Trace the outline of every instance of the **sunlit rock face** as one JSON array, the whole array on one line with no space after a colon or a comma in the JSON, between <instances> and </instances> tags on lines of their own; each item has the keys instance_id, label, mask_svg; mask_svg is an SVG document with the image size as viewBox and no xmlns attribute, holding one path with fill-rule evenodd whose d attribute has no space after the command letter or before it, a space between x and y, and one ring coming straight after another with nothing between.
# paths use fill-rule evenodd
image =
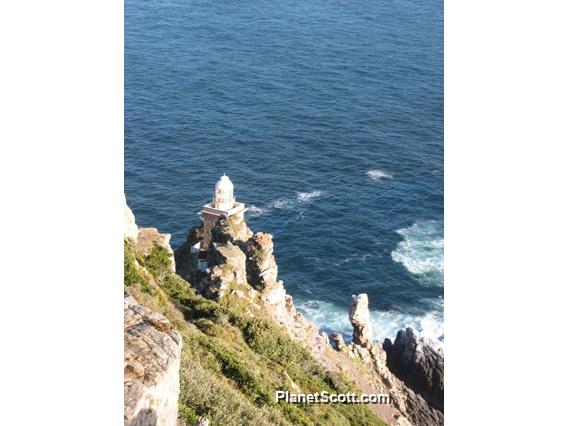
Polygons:
<instances>
[{"instance_id":1,"label":"sunlit rock face","mask_svg":"<svg viewBox=\"0 0 568 426\"><path fill-rule=\"evenodd\" d=\"M125 295L124 303L124 426L167 426L176 425L178 407L177 403L180 389L179 375L180 359L182 342L180 334L172 328L172 324L163 316L137 303L133 296Z\"/></svg>"},{"instance_id":2,"label":"sunlit rock face","mask_svg":"<svg viewBox=\"0 0 568 426\"><path fill-rule=\"evenodd\" d=\"M136 224L134 215L132 211L129 207L126 202L126 198L124 196L124 203L123 207L124 215L124 239L129 241L134 244L138 243L137 242L138 234L139 230Z\"/></svg>"},{"instance_id":3,"label":"sunlit rock face","mask_svg":"<svg viewBox=\"0 0 568 426\"><path fill-rule=\"evenodd\" d=\"M368 297L365 293L357 295L353 295L351 300L349 316L350 321L353 327L353 342L358 345L365 347L372 345L372 334L368 304Z\"/></svg>"},{"instance_id":4,"label":"sunlit rock face","mask_svg":"<svg viewBox=\"0 0 568 426\"><path fill-rule=\"evenodd\" d=\"M273 238L271 234L261 232L257 232L254 236L241 246L247 257L247 277L249 284L258 289L263 289L271 285L276 283L277 279L278 270L273 252Z\"/></svg>"},{"instance_id":5,"label":"sunlit rock face","mask_svg":"<svg viewBox=\"0 0 568 426\"><path fill-rule=\"evenodd\" d=\"M148 256L155 247L160 247L166 250L169 257L168 268L171 272L175 272L176 269L175 264L175 258L173 250L170 245L171 234L162 234L158 232L157 228L140 228L138 234L137 242L134 248L136 253L144 257Z\"/></svg>"}]
</instances>

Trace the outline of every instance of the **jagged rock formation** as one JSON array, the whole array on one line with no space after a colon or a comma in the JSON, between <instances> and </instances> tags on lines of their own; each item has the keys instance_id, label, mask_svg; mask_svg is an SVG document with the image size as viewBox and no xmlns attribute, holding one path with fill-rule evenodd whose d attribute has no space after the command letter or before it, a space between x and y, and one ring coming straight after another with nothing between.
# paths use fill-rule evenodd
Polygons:
<instances>
[{"instance_id":1,"label":"jagged rock formation","mask_svg":"<svg viewBox=\"0 0 568 426\"><path fill-rule=\"evenodd\" d=\"M179 375L181 344L181 335L173 329L171 323L165 317L138 304L132 296L125 295L124 303L124 421L126 426L168 426L175 425L177 421L177 407L179 391Z\"/></svg>"},{"instance_id":2,"label":"jagged rock formation","mask_svg":"<svg viewBox=\"0 0 568 426\"><path fill-rule=\"evenodd\" d=\"M243 220L234 221L231 217L220 220L212 229L212 241L208 255L210 274L193 285L203 295L220 303L240 304L253 316L261 311L282 325L292 339L301 343L326 370L337 373L343 373L365 393L385 393L391 395L393 404L389 405L372 404L368 407L377 415L391 425L406 426L410 425L431 426L443 424L443 413L430 406L422 396L416 393L390 371L387 365L387 355L380 343L373 343L369 315L367 294L353 296L350 311L350 320L354 328L353 341L346 345L341 334L333 333L331 339L314 324L296 312L291 296L287 295L282 281L278 280L278 270L274 256L273 240L270 234L259 232L253 235ZM197 242L195 231L188 233L188 239L176 252L177 273L190 279L194 277L188 273L193 269L189 247Z\"/></svg>"},{"instance_id":3,"label":"jagged rock formation","mask_svg":"<svg viewBox=\"0 0 568 426\"><path fill-rule=\"evenodd\" d=\"M218 301L229 291L240 291L246 284L246 258L243 252L235 245L230 242L223 244L213 242L211 246L208 258L211 271L210 275L201 285L203 295L208 298Z\"/></svg>"},{"instance_id":4,"label":"jagged rock formation","mask_svg":"<svg viewBox=\"0 0 568 426\"><path fill-rule=\"evenodd\" d=\"M247 226L243 218L239 215L234 215L220 220L219 220L211 230L212 241L223 244L230 242L236 243L240 242L244 242L248 240L252 237L253 233Z\"/></svg>"},{"instance_id":5,"label":"jagged rock formation","mask_svg":"<svg viewBox=\"0 0 568 426\"><path fill-rule=\"evenodd\" d=\"M389 339L385 339L383 346L387 355L387 366L392 371L411 388L420 395L434 407L442 412L444 411L444 357L442 349L436 349L431 341L418 335L412 328L408 327L404 330L400 330L397 334L394 344Z\"/></svg>"},{"instance_id":6,"label":"jagged rock formation","mask_svg":"<svg viewBox=\"0 0 568 426\"><path fill-rule=\"evenodd\" d=\"M422 396L417 394L387 368L387 355L380 343L373 343L365 347L350 342L349 344L337 345L339 351L345 353L349 359L362 361L360 365L355 364L355 368L347 362L343 362L341 370L357 382L365 393L385 393L390 395L393 404L389 406L378 406L374 407L379 415L390 424L401 425L434 426L443 425L443 413L430 406Z\"/></svg>"},{"instance_id":7,"label":"jagged rock formation","mask_svg":"<svg viewBox=\"0 0 568 426\"><path fill-rule=\"evenodd\" d=\"M273 243L271 234L261 232L257 232L254 236L241 246L247 258L247 279L250 284L257 289L261 290L276 282L278 270L273 253Z\"/></svg>"},{"instance_id":8,"label":"jagged rock formation","mask_svg":"<svg viewBox=\"0 0 568 426\"><path fill-rule=\"evenodd\" d=\"M368 306L368 297L365 293L357 295L353 295L351 301L349 314L349 318L353 328L353 342L358 345L365 347L372 345L372 331L370 322L370 318Z\"/></svg>"}]
</instances>

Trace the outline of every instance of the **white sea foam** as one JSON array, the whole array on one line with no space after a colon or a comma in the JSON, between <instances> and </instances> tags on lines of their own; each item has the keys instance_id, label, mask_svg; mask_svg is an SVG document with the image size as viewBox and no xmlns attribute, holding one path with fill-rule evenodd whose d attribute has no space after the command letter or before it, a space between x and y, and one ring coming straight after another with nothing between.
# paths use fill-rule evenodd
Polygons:
<instances>
[{"instance_id":1,"label":"white sea foam","mask_svg":"<svg viewBox=\"0 0 568 426\"><path fill-rule=\"evenodd\" d=\"M248 207L248 214L252 217L260 216L267 213L273 209L292 209L301 205L310 203L322 195L322 191L314 191L310 192L300 192L296 193L296 198L280 198L262 207L251 203ZM299 217L304 213L300 210ZM296 218L299 219L298 215Z\"/></svg>"},{"instance_id":2,"label":"white sea foam","mask_svg":"<svg viewBox=\"0 0 568 426\"><path fill-rule=\"evenodd\" d=\"M291 201L290 200L285 198L281 198L272 203L271 202L271 207L278 209L284 209L290 207L291 203Z\"/></svg>"},{"instance_id":3,"label":"white sea foam","mask_svg":"<svg viewBox=\"0 0 568 426\"><path fill-rule=\"evenodd\" d=\"M375 170L371 170L367 171L367 176L371 179L375 181L377 181L383 179L392 179L393 175L387 172L382 170L377 169Z\"/></svg>"},{"instance_id":4,"label":"white sea foam","mask_svg":"<svg viewBox=\"0 0 568 426\"><path fill-rule=\"evenodd\" d=\"M306 203L312 201L312 200L321 196L321 192L319 191L315 191L311 192L298 192L297 194L297 198L298 202L302 203Z\"/></svg>"},{"instance_id":5,"label":"white sea foam","mask_svg":"<svg viewBox=\"0 0 568 426\"><path fill-rule=\"evenodd\" d=\"M248 207L247 214L251 217L255 217L260 216L266 213L268 210L267 208L263 208L255 205L251 203Z\"/></svg>"},{"instance_id":6,"label":"white sea foam","mask_svg":"<svg viewBox=\"0 0 568 426\"><path fill-rule=\"evenodd\" d=\"M373 336L373 340L382 342L386 337L394 341L398 331L408 326L412 327L422 335L432 340L438 347L443 347L444 338L443 321L443 311L432 311L422 315L413 316L393 311L377 311L371 310L370 315ZM330 332L339 332L348 338L352 335L352 327L349 321L347 308L339 308L331 303L317 300L296 303L297 309L307 318Z\"/></svg>"},{"instance_id":7,"label":"white sea foam","mask_svg":"<svg viewBox=\"0 0 568 426\"><path fill-rule=\"evenodd\" d=\"M397 231L403 238L396 248L391 254L393 260L402 264L407 270L413 274L421 276L424 278L423 282L439 285L443 285L444 251L443 226L441 222L433 221L418 222L407 228L404 228Z\"/></svg>"}]
</instances>

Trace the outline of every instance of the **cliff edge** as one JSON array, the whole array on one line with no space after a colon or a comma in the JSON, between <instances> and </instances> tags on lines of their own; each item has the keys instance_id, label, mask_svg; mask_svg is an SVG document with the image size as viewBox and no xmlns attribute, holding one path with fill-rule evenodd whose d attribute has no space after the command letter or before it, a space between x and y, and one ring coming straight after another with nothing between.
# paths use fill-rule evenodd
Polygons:
<instances>
[{"instance_id":1,"label":"cliff edge","mask_svg":"<svg viewBox=\"0 0 568 426\"><path fill-rule=\"evenodd\" d=\"M253 233L241 218L219 220L211 231L211 242L206 253L208 269L199 271L190 248L203 238L203 230L196 226L189 231L187 241L174 252L169 243L169 235L160 233L154 228L137 229L133 215L125 212L125 258L125 421L141 421L137 425L172 424L173 412L177 410L177 421L188 426L200 421L212 425L313 425L443 425L443 413L429 402L428 393L415 390L387 366L388 354L380 343L373 342L368 317L368 301L365 295L355 295L352 300L350 319L354 327L354 340L346 344L340 334L327 335L296 311L293 300L279 279L272 235L262 232ZM277 390L304 393L324 391L331 393L387 393L391 398L390 404L299 404L277 403L274 396ZM163 384L159 397L143 397L129 391L129 380L143 377L141 365L162 366L149 376ZM134 337L157 343L156 349L143 354L151 358L138 364ZM159 386L148 381L144 395L152 395L151 386ZM139 402L151 399L153 406ZM180 389L174 387L176 373Z\"/></svg>"}]
</instances>

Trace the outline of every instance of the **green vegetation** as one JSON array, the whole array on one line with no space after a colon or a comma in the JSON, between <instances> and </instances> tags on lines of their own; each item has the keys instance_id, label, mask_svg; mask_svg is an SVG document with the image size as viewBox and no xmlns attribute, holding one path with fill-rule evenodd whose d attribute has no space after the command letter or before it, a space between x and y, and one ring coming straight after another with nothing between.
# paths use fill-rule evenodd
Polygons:
<instances>
[{"instance_id":1,"label":"green vegetation","mask_svg":"<svg viewBox=\"0 0 568 426\"><path fill-rule=\"evenodd\" d=\"M136 260L134 252L131 247L129 243L125 241L124 244L124 285L129 286L142 283L144 279L136 266Z\"/></svg>"},{"instance_id":2,"label":"green vegetation","mask_svg":"<svg viewBox=\"0 0 568 426\"><path fill-rule=\"evenodd\" d=\"M199 416L206 416L213 425L368 425L384 425L365 405L321 404L302 405L275 403L275 390L314 392L324 390L331 392L359 391L344 378L326 373L301 345L291 339L281 327L267 318L260 310L251 317L251 306L245 307L241 297L238 302L226 297L219 304L198 295L185 280L169 271L169 252L156 246L145 258L135 255L130 244L125 244L125 291L130 293L142 304L165 315L182 334L183 342L180 377L179 417L191 426Z\"/></svg>"}]
</instances>

